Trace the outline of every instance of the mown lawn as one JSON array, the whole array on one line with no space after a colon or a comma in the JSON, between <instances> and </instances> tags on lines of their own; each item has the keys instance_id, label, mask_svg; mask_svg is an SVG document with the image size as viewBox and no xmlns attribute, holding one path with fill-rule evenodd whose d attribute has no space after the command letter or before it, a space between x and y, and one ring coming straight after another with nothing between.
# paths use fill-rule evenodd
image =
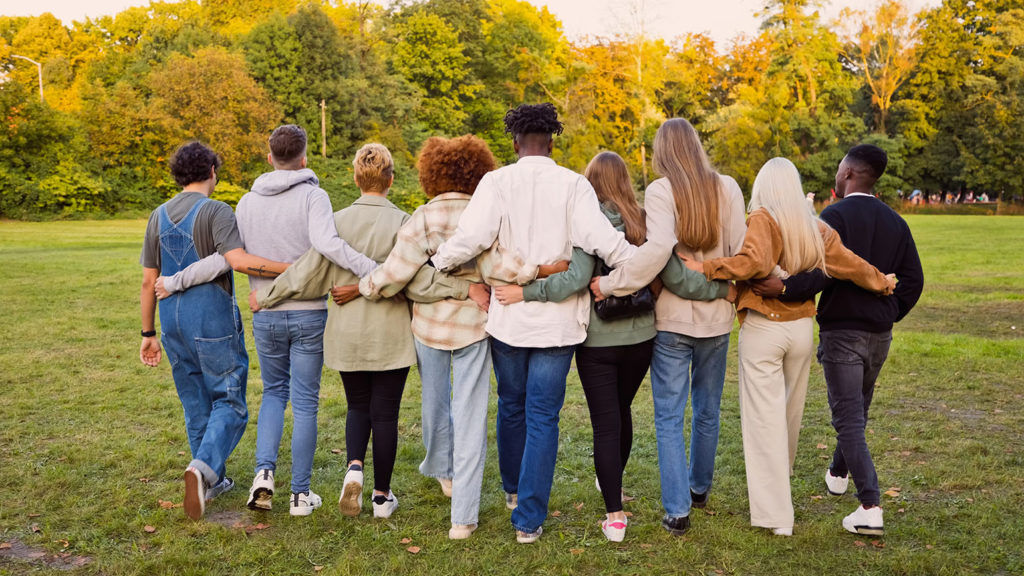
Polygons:
<instances>
[{"instance_id":1,"label":"mown lawn","mask_svg":"<svg viewBox=\"0 0 1024 576\"><path fill-rule=\"evenodd\" d=\"M1024 218L982 216L910 216L925 268L927 289L919 305L900 326L876 395L869 435L884 495L887 536L876 541L842 532L839 521L857 505L853 496L827 497L821 477L834 442L820 368L814 365L793 485L797 527L791 539L749 527L736 391L735 351L731 349L714 491L707 511L694 511L692 531L679 539L660 529L659 486L649 384L635 401L636 443L624 481L631 527L623 544L607 544L597 525L604 507L594 486L589 419L576 375L570 374L550 516L541 541L531 546L516 545L500 490L492 430L479 529L470 541L448 541L448 504L434 481L420 476L419 383L413 369L402 410L399 460L392 485L402 504L389 521L342 517L335 506L344 469L344 400L338 375L325 371L313 489L324 496L325 507L307 519L290 518L283 496L269 513L251 513L244 506L252 466L261 383L250 331L249 428L228 466L239 487L210 505L206 522L190 522L176 505L182 501L181 471L189 459L180 408L166 362L153 370L138 361L138 259L144 221L29 223L0 222L0 573L163 574L526 574L1024 574L1024 461L1024 337ZM279 488L289 485L288 427L277 478Z\"/></svg>"}]
</instances>

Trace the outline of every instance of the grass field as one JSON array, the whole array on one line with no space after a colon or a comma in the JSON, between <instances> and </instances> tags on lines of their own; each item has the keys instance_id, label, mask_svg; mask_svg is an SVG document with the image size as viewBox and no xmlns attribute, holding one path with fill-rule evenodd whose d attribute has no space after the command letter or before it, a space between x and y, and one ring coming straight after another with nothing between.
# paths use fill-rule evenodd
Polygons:
<instances>
[{"instance_id":1,"label":"grass field","mask_svg":"<svg viewBox=\"0 0 1024 576\"><path fill-rule=\"evenodd\" d=\"M399 454L393 485L402 505L388 521L342 517L335 506L344 469L344 402L338 374L325 372L312 488L324 497L325 507L304 520L290 517L283 497L268 514L244 509L252 465L261 385L250 333L246 331L252 362L248 389L251 423L228 466L239 487L211 504L205 522L190 522L176 505L182 501L181 471L189 459L181 412L166 362L152 370L138 362L138 259L144 221L0 224L0 574L44 573L101 574L614 574L1024 574L1024 368L1024 219L994 216L909 216L927 274L922 302L897 329L889 361L881 376L868 433L884 495L887 536L874 540L843 533L839 521L857 505L853 496L827 497L821 478L834 442L820 368L813 366L793 484L796 524L794 537L784 539L750 527L739 428L734 347L730 352L715 487L707 511L694 511L692 530L682 539L660 529L661 509L649 383L635 401L636 443L624 482L631 527L623 544L606 543L597 525L604 509L594 483L589 420L576 374L570 373L550 515L539 543L517 546L500 491L492 427L479 530L469 541L448 541L448 503L434 481L420 476L419 382L413 369L402 408ZM288 486L290 428L286 427L277 483Z\"/></svg>"}]
</instances>

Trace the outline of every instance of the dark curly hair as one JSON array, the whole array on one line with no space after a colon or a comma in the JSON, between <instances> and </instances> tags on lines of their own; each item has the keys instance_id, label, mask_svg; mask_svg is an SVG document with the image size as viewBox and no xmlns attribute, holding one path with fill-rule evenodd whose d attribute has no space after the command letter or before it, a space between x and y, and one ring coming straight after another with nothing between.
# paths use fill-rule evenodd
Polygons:
<instances>
[{"instance_id":1,"label":"dark curly hair","mask_svg":"<svg viewBox=\"0 0 1024 576\"><path fill-rule=\"evenodd\" d=\"M221 159L212 149L197 141L191 141L182 145L175 151L170 160L170 171L176 183L183 187L196 182L201 182L210 178L211 168L219 169L221 165Z\"/></svg>"},{"instance_id":2,"label":"dark curly hair","mask_svg":"<svg viewBox=\"0 0 1024 576\"><path fill-rule=\"evenodd\" d=\"M546 135L561 134L563 130L563 125L558 119L557 111L554 105L550 103L543 103L534 105L522 104L506 113L504 118L505 132L515 137L530 134L541 134Z\"/></svg>"},{"instance_id":3,"label":"dark curly hair","mask_svg":"<svg viewBox=\"0 0 1024 576\"><path fill-rule=\"evenodd\" d=\"M875 180L881 177L887 166L888 159L885 151L876 146L868 144L862 144L853 147L848 151L846 155L849 161L859 169L867 173Z\"/></svg>"},{"instance_id":4,"label":"dark curly hair","mask_svg":"<svg viewBox=\"0 0 1024 576\"><path fill-rule=\"evenodd\" d=\"M460 192L472 195L478 183L486 173L496 168L496 161L486 142L478 137L469 134L451 139L439 137L430 137L421 149L417 163L420 183L426 195L432 198L439 194L447 192Z\"/></svg>"}]
</instances>

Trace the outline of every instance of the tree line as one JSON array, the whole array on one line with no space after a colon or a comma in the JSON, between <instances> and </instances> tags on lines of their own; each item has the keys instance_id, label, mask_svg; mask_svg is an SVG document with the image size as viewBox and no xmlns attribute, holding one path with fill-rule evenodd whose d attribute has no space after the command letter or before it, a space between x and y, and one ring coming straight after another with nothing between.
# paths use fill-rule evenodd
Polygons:
<instances>
[{"instance_id":1,"label":"tree line","mask_svg":"<svg viewBox=\"0 0 1024 576\"><path fill-rule=\"evenodd\" d=\"M337 206L355 195L349 158L360 144L373 139L391 148L399 168L392 197L409 209L425 200L416 185L415 153L428 136L473 133L485 139L502 163L516 159L501 122L505 111L519 103L549 101L557 106L567 129L556 141L555 160L578 171L600 150L614 150L628 160L638 191L655 178L649 163L654 132L666 118L684 116L697 127L718 170L735 177L746 192L762 162L777 155L792 159L801 171L806 190L827 199L843 151L857 142L872 142L890 153L890 169L878 188L890 198L899 190L986 192L991 198L1020 196L1024 133L1024 0L943 0L941 5L912 15L900 0L887 0L863 10L845 10L836 22L823 22L816 0L764 0L759 31L721 46L699 33L666 40L647 36L642 25L618 34L568 41L554 15L521 0L421 0L390 3L294 0L182 0L129 8L115 15L63 24L52 15L0 18L0 217L29 218L145 212L177 191L166 170L167 157L181 141L196 138L213 146L225 160L216 197L235 201L265 169L266 137L280 123L298 123L309 131L311 163Z\"/></svg>"}]
</instances>

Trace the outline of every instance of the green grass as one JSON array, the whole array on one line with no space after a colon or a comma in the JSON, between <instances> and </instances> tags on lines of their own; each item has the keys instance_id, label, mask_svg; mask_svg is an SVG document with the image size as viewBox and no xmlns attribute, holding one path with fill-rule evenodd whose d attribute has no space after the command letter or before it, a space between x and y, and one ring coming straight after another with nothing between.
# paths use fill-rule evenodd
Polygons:
<instances>
[{"instance_id":1,"label":"green grass","mask_svg":"<svg viewBox=\"0 0 1024 576\"><path fill-rule=\"evenodd\" d=\"M206 522L189 522L180 509L162 509L159 500L181 503L181 468L189 461L182 417L167 363L150 370L138 361L138 258L145 221L0 223L0 546L0 574L57 572L60 563L86 556L91 561L69 573L96 574L479 574L827 574L1024 574L1024 493L1021 489L1024 385L1024 252L1019 247L1022 220L1004 217L909 216L925 267L926 289L919 305L897 329L890 358L881 376L868 433L883 490L899 488L899 496L884 496L887 535L876 541L843 533L839 521L856 506L854 497L825 497L821 476L834 443L820 368L813 366L793 484L796 524L793 538L780 538L749 526L736 389L735 346L730 354L715 486L708 512L694 511L692 532L679 539L660 529L659 487L649 383L635 401L636 442L624 482L632 518L625 543L607 544L597 525L604 510L594 486L589 419L576 374L570 374L551 509L541 541L531 546L516 545L500 491L492 431L481 510L481 528L469 541L447 541L448 504L434 481L420 476L419 382L413 369L402 408L399 454L393 485L402 505L389 521L342 518L335 506L342 478L345 407L338 374L324 372L318 449L314 461L313 489L325 497L325 507L306 519L292 519L282 497L269 514L251 512L243 508L254 456L254 422L228 464L239 488L211 504ZM251 369L248 392L251 420L258 413L261 385L250 332ZM47 563L4 557L22 544L46 553ZM290 428L286 428L277 482L288 486Z\"/></svg>"}]
</instances>

